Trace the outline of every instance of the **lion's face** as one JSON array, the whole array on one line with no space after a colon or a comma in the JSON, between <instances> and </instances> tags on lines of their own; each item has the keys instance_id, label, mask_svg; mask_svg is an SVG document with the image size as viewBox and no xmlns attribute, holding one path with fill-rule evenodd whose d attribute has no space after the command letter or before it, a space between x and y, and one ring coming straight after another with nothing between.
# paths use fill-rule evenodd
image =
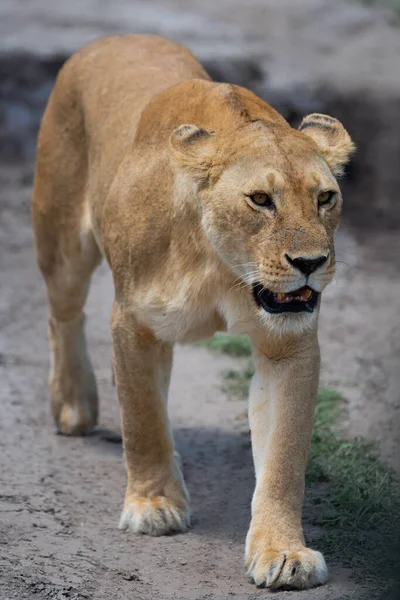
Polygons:
<instances>
[{"instance_id":1,"label":"lion's face","mask_svg":"<svg viewBox=\"0 0 400 600\"><path fill-rule=\"evenodd\" d=\"M339 174L353 147L350 138L338 121L319 115L311 115L304 120L300 128L304 133L285 127L257 122L248 125L229 139L218 140L201 129L191 130L188 143L191 151L198 145L199 152L196 167L207 164L206 156L210 159L207 170L197 174L199 184L198 191L203 229L215 251L237 277L237 287L247 286L260 310L274 314L313 313L317 307L320 293L333 277L335 270L334 235L339 222L342 200L335 174ZM343 145L348 145L345 153Z\"/></svg>"},{"instance_id":2,"label":"lion's face","mask_svg":"<svg viewBox=\"0 0 400 600\"><path fill-rule=\"evenodd\" d=\"M214 248L220 256L243 281L251 285L257 302L270 313L312 311L317 303L318 295L331 279L335 270L334 242L333 237L338 225L342 201L340 192L336 181L323 159L300 140L295 139L294 147L289 138L272 152L269 144L261 145L225 169L213 187L202 194L204 229Z\"/></svg>"}]
</instances>

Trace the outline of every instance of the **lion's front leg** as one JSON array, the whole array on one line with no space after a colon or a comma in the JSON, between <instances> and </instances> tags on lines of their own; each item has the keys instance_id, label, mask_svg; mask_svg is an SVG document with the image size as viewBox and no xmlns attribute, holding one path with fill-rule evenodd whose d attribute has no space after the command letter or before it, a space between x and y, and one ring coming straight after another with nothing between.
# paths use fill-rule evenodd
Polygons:
<instances>
[{"instance_id":1,"label":"lion's front leg","mask_svg":"<svg viewBox=\"0 0 400 600\"><path fill-rule=\"evenodd\" d=\"M114 370L121 411L122 429L128 480L124 506L119 527L138 533L161 535L176 531L185 531L190 523L189 498L181 472L179 462L174 454L174 444L167 413L166 399L172 363L172 347L155 339L149 330L137 324L134 318L116 303L113 308L112 327Z\"/></svg>"},{"instance_id":2,"label":"lion's front leg","mask_svg":"<svg viewBox=\"0 0 400 600\"><path fill-rule=\"evenodd\" d=\"M250 406L249 413L256 477L256 486L252 503L252 519L246 542L246 566L249 574L257 585L262 585L274 589L284 586L301 589L315 586L327 582L327 568L322 554L305 547L301 521L304 491L304 479L312 426L319 371L319 351L316 336L306 342L298 343L296 348L278 359L269 359L259 351L254 352L256 371L250 392Z\"/></svg>"}]
</instances>

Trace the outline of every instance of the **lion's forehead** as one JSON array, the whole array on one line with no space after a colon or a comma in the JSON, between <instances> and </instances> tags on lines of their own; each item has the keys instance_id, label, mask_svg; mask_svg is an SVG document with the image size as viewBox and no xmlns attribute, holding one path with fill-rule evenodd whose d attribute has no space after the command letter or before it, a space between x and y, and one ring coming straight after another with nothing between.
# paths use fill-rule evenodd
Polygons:
<instances>
[{"instance_id":1,"label":"lion's forehead","mask_svg":"<svg viewBox=\"0 0 400 600\"><path fill-rule=\"evenodd\" d=\"M303 191L309 194L324 188L337 189L337 183L326 164L318 157L312 157L308 160L303 157L298 162L292 161L265 153L261 154L255 155L246 155L239 157L227 167L223 175L223 179L225 183L245 188L243 190L249 189L279 193L286 191L298 192Z\"/></svg>"},{"instance_id":2,"label":"lion's forehead","mask_svg":"<svg viewBox=\"0 0 400 600\"><path fill-rule=\"evenodd\" d=\"M323 157L318 151L314 144L298 140L296 136L289 136L283 140L278 140L274 137L247 140L243 139L241 145L236 141L236 150L226 154L222 166L224 179L240 180L244 183L254 181L253 185L263 186L272 189L283 189L289 187L308 190L331 185L336 187L336 181Z\"/></svg>"}]
</instances>

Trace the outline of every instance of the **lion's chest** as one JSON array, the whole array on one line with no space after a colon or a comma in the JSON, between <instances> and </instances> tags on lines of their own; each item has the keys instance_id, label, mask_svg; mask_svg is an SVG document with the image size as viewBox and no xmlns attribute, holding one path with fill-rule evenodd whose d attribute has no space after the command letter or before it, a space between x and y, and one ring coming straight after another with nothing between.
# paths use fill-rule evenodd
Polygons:
<instances>
[{"instance_id":1,"label":"lion's chest","mask_svg":"<svg viewBox=\"0 0 400 600\"><path fill-rule=\"evenodd\" d=\"M183 279L179 284L170 284L165 290L158 286L135 294L135 312L142 323L147 325L154 333L157 338L170 343L194 341L212 335L215 331L225 329L224 322L218 311L216 298L212 290L198 286L192 281Z\"/></svg>"}]
</instances>

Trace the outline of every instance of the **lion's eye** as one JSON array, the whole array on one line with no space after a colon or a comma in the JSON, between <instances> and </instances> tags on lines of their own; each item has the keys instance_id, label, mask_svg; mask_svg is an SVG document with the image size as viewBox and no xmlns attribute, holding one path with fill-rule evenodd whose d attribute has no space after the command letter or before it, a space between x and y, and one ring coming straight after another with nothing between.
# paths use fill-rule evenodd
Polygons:
<instances>
[{"instance_id":1,"label":"lion's eye","mask_svg":"<svg viewBox=\"0 0 400 600\"><path fill-rule=\"evenodd\" d=\"M273 201L271 197L267 194L262 192L258 192L249 196L252 202L258 206L271 209L275 206Z\"/></svg>"},{"instance_id":2,"label":"lion's eye","mask_svg":"<svg viewBox=\"0 0 400 600\"><path fill-rule=\"evenodd\" d=\"M335 195L335 191L324 191L319 194L318 198L318 202L319 206L325 206L329 205L332 201Z\"/></svg>"}]
</instances>

